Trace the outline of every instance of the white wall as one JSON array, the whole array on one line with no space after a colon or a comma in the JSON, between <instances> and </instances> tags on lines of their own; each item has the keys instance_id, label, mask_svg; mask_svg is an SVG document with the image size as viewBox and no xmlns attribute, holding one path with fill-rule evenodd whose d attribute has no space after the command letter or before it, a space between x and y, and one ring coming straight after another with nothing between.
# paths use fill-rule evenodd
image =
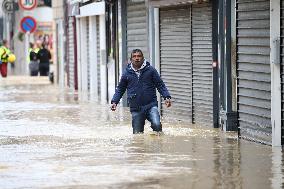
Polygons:
<instances>
[{"instance_id":1,"label":"white wall","mask_svg":"<svg viewBox=\"0 0 284 189\"><path fill-rule=\"evenodd\" d=\"M20 21L23 16L23 12L21 11L17 11L15 15L14 35L14 52L17 58L15 63L15 67L12 71L12 69L7 70L9 71L9 75L12 73L16 75L21 75L26 73L26 62L27 56L25 55L25 51L23 51L25 48L25 37L28 37L26 36L25 35L23 41L20 41L18 38L20 30Z\"/></svg>"},{"instance_id":2,"label":"white wall","mask_svg":"<svg viewBox=\"0 0 284 189\"><path fill-rule=\"evenodd\" d=\"M53 13L52 8L48 7L39 7L31 11L24 11L24 16L31 16L35 18L38 22L52 22L53 20Z\"/></svg>"}]
</instances>

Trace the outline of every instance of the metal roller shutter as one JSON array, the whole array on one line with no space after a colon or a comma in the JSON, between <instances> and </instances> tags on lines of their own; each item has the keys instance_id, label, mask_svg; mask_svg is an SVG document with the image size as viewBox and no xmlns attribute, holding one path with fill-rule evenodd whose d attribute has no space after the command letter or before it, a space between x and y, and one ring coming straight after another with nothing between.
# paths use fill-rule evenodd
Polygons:
<instances>
[{"instance_id":1,"label":"metal roller shutter","mask_svg":"<svg viewBox=\"0 0 284 189\"><path fill-rule=\"evenodd\" d=\"M200 4L193 4L192 7L192 60L193 66L192 70L193 102L193 118L194 123L203 125L212 126L213 122L213 92L212 53L212 5L208 3L204 3Z\"/></svg>"},{"instance_id":2,"label":"metal roller shutter","mask_svg":"<svg viewBox=\"0 0 284 189\"><path fill-rule=\"evenodd\" d=\"M168 88L170 92L173 97L173 106L170 108L166 108L162 104L161 112L163 117L167 117L175 119L188 120L192 121L192 70L191 47L191 23L190 6L181 6L183 7L164 8L160 9L160 69L161 76Z\"/></svg>"},{"instance_id":3,"label":"metal roller shutter","mask_svg":"<svg viewBox=\"0 0 284 189\"><path fill-rule=\"evenodd\" d=\"M146 6L144 1L133 2L133 0L127 0L127 45L128 57L130 57L131 51L134 49L138 48L142 50L145 58L148 59L149 57L148 45L147 30Z\"/></svg>"},{"instance_id":4,"label":"metal roller shutter","mask_svg":"<svg viewBox=\"0 0 284 189\"><path fill-rule=\"evenodd\" d=\"M74 31L75 31L73 23L74 21L73 17L72 17L68 19L68 31L67 29L68 35L68 46L67 51L69 74L69 86L71 89L75 89L75 76L74 78L75 70L75 58L74 53L75 55L74 48L75 48L74 43L75 43L74 38Z\"/></svg>"},{"instance_id":5,"label":"metal roller shutter","mask_svg":"<svg viewBox=\"0 0 284 189\"><path fill-rule=\"evenodd\" d=\"M281 0L281 5L280 10L281 10L280 14L281 20L281 26L280 24L281 29L280 33L281 41L281 88L282 92L281 99L282 97L281 110L281 114L282 136L282 146L284 142L284 137L283 139L284 133L284 0Z\"/></svg>"},{"instance_id":6,"label":"metal roller shutter","mask_svg":"<svg viewBox=\"0 0 284 189\"><path fill-rule=\"evenodd\" d=\"M96 28L97 32L96 30L97 38L97 73L98 89L98 97L100 100L101 94L101 81L100 77L101 79L100 68L100 21L99 16L96 16Z\"/></svg>"},{"instance_id":7,"label":"metal roller shutter","mask_svg":"<svg viewBox=\"0 0 284 189\"><path fill-rule=\"evenodd\" d=\"M269 0L237 0L237 16L236 14L237 22L237 52L238 96L238 107L240 135L243 138L268 144L271 144L272 140L271 133L272 133L271 122L271 91L270 56L270 4Z\"/></svg>"}]
</instances>

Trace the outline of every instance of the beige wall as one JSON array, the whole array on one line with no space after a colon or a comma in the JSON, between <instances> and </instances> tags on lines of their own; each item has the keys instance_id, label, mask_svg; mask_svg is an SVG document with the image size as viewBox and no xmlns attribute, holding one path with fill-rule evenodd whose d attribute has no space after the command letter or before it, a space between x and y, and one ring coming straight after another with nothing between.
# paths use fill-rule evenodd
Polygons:
<instances>
[{"instance_id":1,"label":"beige wall","mask_svg":"<svg viewBox=\"0 0 284 189\"><path fill-rule=\"evenodd\" d=\"M63 10L63 1L53 0L52 1L53 16L54 20L61 19L65 18L64 17L64 14L65 10Z\"/></svg>"},{"instance_id":2,"label":"beige wall","mask_svg":"<svg viewBox=\"0 0 284 189\"><path fill-rule=\"evenodd\" d=\"M57 38L59 34L56 26L56 22L65 20L64 19L64 11L65 13L64 7L63 9L64 4L63 0L57 1L59 0L52 0L53 17L54 23L53 21L54 26L54 30L53 37L54 35L53 42L53 56L54 54L53 59L54 62L52 72L53 70L55 78L54 79L57 84L58 78L58 59L60 58L56 56L58 56L57 52L58 44Z\"/></svg>"}]
</instances>

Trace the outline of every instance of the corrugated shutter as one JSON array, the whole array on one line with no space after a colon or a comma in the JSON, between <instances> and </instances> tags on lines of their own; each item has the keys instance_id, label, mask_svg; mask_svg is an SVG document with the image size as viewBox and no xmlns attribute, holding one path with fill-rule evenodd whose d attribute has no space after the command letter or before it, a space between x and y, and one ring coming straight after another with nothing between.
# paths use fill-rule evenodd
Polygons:
<instances>
[{"instance_id":1,"label":"corrugated shutter","mask_svg":"<svg viewBox=\"0 0 284 189\"><path fill-rule=\"evenodd\" d=\"M132 2L134 0L127 0L127 43L128 57L130 57L131 51L138 48L142 50L145 58L148 59L149 57L148 45L147 30L147 25L146 8L145 3L144 1L134 2L136 1Z\"/></svg>"},{"instance_id":2,"label":"corrugated shutter","mask_svg":"<svg viewBox=\"0 0 284 189\"><path fill-rule=\"evenodd\" d=\"M268 144L271 144L272 140L271 133L272 133L271 122L271 91L270 56L270 4L269 0L237 0L237 56L238 92L238 107L240 135L243 138Z\"/></svg>"},{"instance_id":3,"label":"corrugated shutter","mask_svg":"<svg viewBox=\"0 0 284 189\"><path fill-rule=\"evenodd\" d=\"M181 7L165 8L160 9L160 69L161 76L168 88L173 98L173 106L170 108L166 108L162 104L161 112L163 117L177 119L188 120L192 121L192 70L191 47L191 23L190 6L185 6Z\"/></svg>"},{"instance_id":4,"label":"corrugated shutter","mask_svg":"<svg viewBox=\"0 0 284 189\"><path fill-rule=\"evenodd\" d=\"M281 18L281 26L280 24L281 30L281 63L281 88L282 92L281 99L282 97L281 110L281 114L282 136L282 146L284 142L284 109L284 0L281 0L281 10L280 14Z\"/></svg>"},{"instance_id":5,"label":"corrugated shutter","mask_svg":"<svg viewBox=\"0 0 284 189\"><path fill-rule=\"evenodd\" d=\"M204 3L200 4L193 4L192 7L192 60L193 66L192 71L193 101L193 115L194 123L203 125L212 126L213 124L213 92L212 53L212 5L208 3Z\"/></svg>"},{"instance_id":6,"label":"corrugated shutter","mask_svg":"<svg viewBox=\"0 0 284 189\"><path fill-rule=\"evenodd\" d=\"M96 30L97 38L97 73L98 89L98 97L100 100L101 94L101 81L100 66L100 21L99 16L96 16L96 28L97 32Z\"/></svg>"},{"instance_id":7,"label":"corrugated shutter","mask_svg":"<svg viewBox=\"0 0 284 189\"><path fill-rule=\"evenodd\" d=\"M68 75L69 73L69 86L71 89L75 89L75 76L74 78L75 71L74 66L75 68L75 54L74 47L75 49L74 42L74 30L75 32L74 23L73 25L74 20L73 17L68 17L68 46L67 50L68 60L68 66L69 70Z\"/></svg>"},{"instance_id":8,"label":"corrugated shutter","mask_svg":"<svg viewBox=\"0 0 284 189\"><path fill-rule=\"evenodd\" d=\"M86 41L87 59L86 57L87 63L87 79L88 91L90 88L90 60L91 62L90 57L90 32L89 34L90 28L89 19L91 18L87 17L86 20Z\"/></svg>"}]
</instances>

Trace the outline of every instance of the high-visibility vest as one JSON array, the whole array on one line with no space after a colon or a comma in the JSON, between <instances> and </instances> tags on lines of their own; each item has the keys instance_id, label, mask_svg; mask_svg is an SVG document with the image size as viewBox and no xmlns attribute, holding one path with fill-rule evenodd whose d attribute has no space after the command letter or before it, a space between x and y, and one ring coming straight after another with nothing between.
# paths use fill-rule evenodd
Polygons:
<instances>
[{"instance_id":1,"label":"high-visibility vest","mask_svg":"<svg viewBox=\"0 0 284 189\"><path fill-rule=\"evenodd\" d=\"M5 50L4 49L0 47L0 60L2 63L2 58L1 57L5 55Z\"/></svg>"},{"instance_id":2,"label":"high-visibility vest","mask_svg":"<svg viewBox=\"0 0 284 189\"><path fill-rule=\"evenodd\" d=\"M11 53L10 49L6 48L8 47L2 46L0 48L1 49L0 52L0 57L2 62L8 62L8 56L7 55L11 54Z\"/></svg>"},{"instance_id":3,"label":"high-visibility vest","mask_svg":"<svg viewBox=\"0 0 284 189\"><path fill-rule=\"evenodd\" d=\"M28 53L29 51L27 58L27 62L30 63L30 53L32 52L39 53L37 52L41 49L39 48L34 48L36 49L30 48L29 47Z\"/></svg>"},{"instance_id":4,"label":"high-visibility vest","mask_svg":"<svg viewBox=\"0 0 284 189\"><path fill-rule=\"evenodd\" d=\"M41 49L40 48L36 48L32 50L36 53L39 53L37 52Z\"/></svg>"},{"instance_id":5,"label":"high-visibility vest","mask_svg":"<svg viewBox=\"0 0 284 189\"><path fill-rule=\"evenodd\" d=\"M31 48L28 49L27 61L29 64L30 60L30 53L31 53L33 49Z\"/></svg>"}]
</instances>

